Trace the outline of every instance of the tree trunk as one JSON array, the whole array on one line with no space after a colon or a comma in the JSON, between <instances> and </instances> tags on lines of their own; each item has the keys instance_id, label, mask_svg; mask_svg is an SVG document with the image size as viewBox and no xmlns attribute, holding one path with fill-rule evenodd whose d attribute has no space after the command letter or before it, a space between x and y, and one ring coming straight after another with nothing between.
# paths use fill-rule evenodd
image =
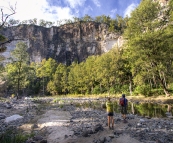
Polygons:
<instances>
[{"instance_id":1,"label":"tree trunk","mask_svg":"<svg viewBox=\"0 0 173 143\"><path fill-rule=\"evenodd\" d=\"M20 82L18 77L17 86L17 99L19 99L19 88L20 88L19 84Z\"/></svg>"},{"instance_id":2,"label":"tree trunk","mask_svg":"<svg viewBox=\"0 0 173 143\"><path fill-rule=\"evenodd\" d=\"M43 78L43 97L44 95L44 76Z\"/></svg>"},{"instance_id":3,"label":"tree trunk","mask_svg":"<svg viewBox=\"0 0 173 143\"><path fill-rule=\"evenodd\" d=\"M164 81L165 80L161 79L161 83L164 90L164 92L166 96L166 97L170 96L169 92L166 86L165 85Z\"/></svg>"},{"instance_id":4,"label":"tree trunk","mask_svg":"<svg viewBox=\"0 0 173 143\"><path fill-rule=\"evenodd\" d=\"M130 80L129 86L129 90L131 96L132 94L132 81L130 77L129 78L129 82Z\"/></svg>"},{"instance_id":5,"label":"tree trunk","mask_svg":"<svg viewBox=\"0 0 173 143\"><path fill-rule=\"evenodd\" d=\"M162 86L164 90L164 92L166 96L166 97L170 96L169 92L166 86L166 84L165 77L163 77L163 79L160 71L158 71L158 75L160 75L158 77Z\"/></svg>"}]
</instances>

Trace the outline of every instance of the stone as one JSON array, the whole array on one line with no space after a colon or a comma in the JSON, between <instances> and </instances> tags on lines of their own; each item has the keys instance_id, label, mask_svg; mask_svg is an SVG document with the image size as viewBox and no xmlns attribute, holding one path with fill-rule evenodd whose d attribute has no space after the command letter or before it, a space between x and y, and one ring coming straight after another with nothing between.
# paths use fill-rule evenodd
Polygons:
<instances>
[{"instance_id":1,"label":"stone","mask_svg":"<svg viewBox=\"0 0 173 143\"><path fill-rule=\"evenodd\" d=\"M123 133L123 131L121 130L115 130L114 133L114 135L119 135Z\"/></svg>"},{"instance_id":2,"label":"stone","mask_svg":"<svg viewBox=\"0 0 173 143\"><path fill-rule=\"evenodd\" d=\"M40 143L47 143L47 140L43 139L45 140L41 140Z\"/></svg>"},{"instance_id":3,"label":"stone","mask_svg":"<svg viewBox=\"0 0 173 143\"><path fill-rule=\"evenodd\" d=\"M31 129L39 128L38 127L38 125L37 124L33 124L31 127Z\"/></svg>"},{"instance_id":4,"label":"stone","mask_svg":"<svg viewBox=\"0 0 173 143\"><path fill-rule=\"evenodd\" d=\"M111 140L112 139L108 136L109 137L105 137L105 141L106 141L110 142Z\"/></svg>"},{"instance_id":5,"label":"stone","mask_svg":"<svg viewBox=\"0 0 173 143\"><path fill-rule=\"evenodd\" d=\"M5 117L7 116L3 113L0 113L0 120L3 119L7 118Z\"/></svg>"},{"instance_id":6,"label":"stone","mask_svg":"<svg viewBox=\"0 0 173 143\"><path fill-rule=\"evenodd\" d=\"M101 124L98 124L93 127L93 132L97 132L103 130L103 128Z\"/></svg>"},{"instance_id":7,"label":"stone","mask_svg":"<svg viewBox=\"0 0 173 143\"><path fill-rule=\"evenodd\" d=\"M33 139L34 141L38 141L43 139L43 137L38 135L39 136L34 136Z\"/></svg>"},{"instance_id":8,"label":"stone","mask_svg":"<svg viewBox=\"0 0 173 143\"><path fill-rule=\"evenodd\" d=\"M140 123L144 123L146 121L144 119L140 119Z\"/></svg>"},{"instance_id":9,"label":"stone","mask_svg":"<svg viewBox=\"0 0 173 143\"><path fill-rule=\"evenodd\" d=\"M106 138L104 137L100 137L99 140L100 143L104 143Z\"/></svg>"},{"instance_id":10,"label":"stone","mask_svg":"<svg viewBox=\"0 0 173 143\"><path fill-rule=\"evenodd\" d=\"M11 105L6 103L5 105L7 109L11 109L13 107Z\"/></svg>"},{"instance_id":11,"label":"stone","mask_svg":"<svg viewBox=\"0 0 173 143\"><path fill-rule=\"evenodd\" d=\"M88 137L89 136L88 131L84 130L86 131L83 131L81 135L84 137Z\"/></svg>"},{"instance_id":12,"label":"stone","mask_svg":"<svg viewBox=\"0 0 173 143\"><path fill-rule=\"evenodd\" d=\"M142 124L141 123L137 123L137 127L142 127Z\"/></svg>"},{"instance_id":13,"label":"stone","mask_svg":"<svg viewBox=\"0 0 173 143\"><path fill-rule=\"evenodd\" d=\"M156 139L156 143L164 143L162 141L158 139L157 141Z\"/></svg>"},{"instance_id":14,"label":"stone","mask_svg":"<svg viewBox=\"0 0 173 143\"><path fill-rule=\"evenodd\" d=\"M4 119L6 120L3 122L7 123L21 119L23 119L23 117L17 114L11 116Z\"/></svg>"}]
</instances>

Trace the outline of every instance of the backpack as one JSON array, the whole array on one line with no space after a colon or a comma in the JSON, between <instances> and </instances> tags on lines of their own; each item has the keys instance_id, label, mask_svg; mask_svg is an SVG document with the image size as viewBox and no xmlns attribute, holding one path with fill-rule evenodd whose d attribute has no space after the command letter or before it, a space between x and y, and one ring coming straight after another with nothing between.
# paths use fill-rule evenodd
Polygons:
<instances>
[{"instance_id":1,"label":"backpack","mask_svg":"<svg viewBox=\"0 0 173 143\"><path fill-rule=\"evenodd\" d=\"M127 100L125 98L121 98L120 101L120 105L123 106L125 105L125 102L123 101Z\"/></svg>"}]
</instances>

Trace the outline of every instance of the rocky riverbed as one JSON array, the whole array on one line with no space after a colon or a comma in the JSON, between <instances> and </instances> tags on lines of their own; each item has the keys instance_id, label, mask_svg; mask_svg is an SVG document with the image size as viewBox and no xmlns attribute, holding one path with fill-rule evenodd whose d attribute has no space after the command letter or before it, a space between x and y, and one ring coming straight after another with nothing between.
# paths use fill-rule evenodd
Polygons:
<instances>
[{"instance_id":1,"label":"rocky riverbed","mask_svg":"<svg viewBox=\"0 0 173 143\"><path fill-rule=\"evenodd\" d=\"M154 118L144 117L136 115L130 114L127 115L127 121L125 124L121 118L121 114L117 113L114 114L115 125L114 129L108 129L107 124L107 115L103 107L105 100L103 99L95 99L101 103L98 106L93 100L87 99L74 99L64 100L58 99L53 102L53 98L45 98L33 99L26 98L18 100L11 99L0 102L0 132L1 136L7 129L19 129L23 130L23 134L30 133L34 133L34 136L29 138L25 143L82 143L80 142L89 143L106 143L110 142L115 143L130 143L128 142L137 143L173 143L173 120L171 115L169 115L169 118Z\"/></svg>"}]
</instances>

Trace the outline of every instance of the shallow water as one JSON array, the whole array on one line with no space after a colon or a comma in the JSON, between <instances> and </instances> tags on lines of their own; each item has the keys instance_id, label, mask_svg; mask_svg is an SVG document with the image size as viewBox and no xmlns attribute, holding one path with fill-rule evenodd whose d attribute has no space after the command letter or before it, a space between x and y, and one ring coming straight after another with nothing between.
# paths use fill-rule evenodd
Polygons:
<instances>
[{"instance_id":1,"label":"shallow water","mask_svg":"<svg viewBox=\"0 0 173 143\"><path fill-rule=\"evenodd\" d=\"M167 117L166 113L170 113L168 114L173 115L173 103L169 104L150 103L137 103L129 102L128 107L128 113L131 114L147 117L156 117L160 118ZM91 101L84 100L86 101L74 102L70 101L70 103L72 103L76 106L82 108L90 108L102 110L106 110L106 104L105 106L106 101L105 100L103 101L99 100ZM113 101L114 105L114 110L116 113L120 113L120 108L118 99Z\"/></svg>"},{"instance_id":2,"label":"shallow water","mask_svg":"<svg viewBox=\"0 0 173 143\"><path fill-rule=\"evenodd\" d=\"M173 104L162 104L146 103L129 103L128 108L128 113L135 114L135 115L137 114L138 115L152 117L157 117L159 118L166 117L166 113L168 113L168 112L172 114L173 116ZM119 107L118 102L114 102L115 107L115 111L117 112L121 112L119 110Z\"/></svg>"}]
</instances>

